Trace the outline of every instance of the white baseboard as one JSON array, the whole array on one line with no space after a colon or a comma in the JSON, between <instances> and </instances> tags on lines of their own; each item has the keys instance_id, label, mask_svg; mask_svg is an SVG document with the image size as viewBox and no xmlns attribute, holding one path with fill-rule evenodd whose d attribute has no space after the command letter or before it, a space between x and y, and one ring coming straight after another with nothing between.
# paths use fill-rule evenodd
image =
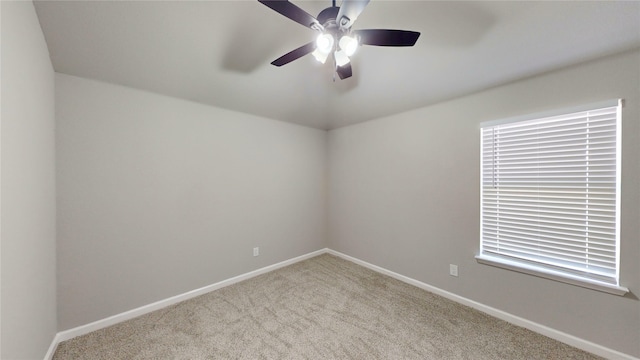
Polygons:
<instances>
[{"instance_id":1,"label":"white baseboard","mask_svg":"<svg viewBox=\"0 0 640 360\"><path fill-rule=\"evenodd\" d=\"M325 248L268 266L240 275L197 289L140 307L100 320L84 325L57 333L44 359L51 360L59 343L121 322L146 314L207 293L254 277L325 253L329 250Z\"/></svg>"},{"instance_id":2,"label":"white baseboard","mask_svg":"<svg viewBox=\"0 0 640 360\"><path fill-rule=\"evenodd\" d=\"M51 360L59 343L148 313L204 294L254 277L325 253L331 254L417 287L478 310L515 325L520 326L575 347L609 359L632 360L640 360L630 355L619 352L574 336L488 306L408 277L339 252L326 248L268 266L210 285L162 300L97 321L57 333L44 359Z\"/></svg>"},{"instance_id":3,"label":"white baseboard","mask_svg":"<svg viewBox=\"0 0 640 360\"><path fill-rule=\"evenodd\" d=\"M531 321L483 304L441 289L364 261L339 252L331 249L327 249L327 253L337 256L372 270L433 293L483 312L512 324L522 327L583 350L608 359L625 360L640 360L640 359L577 337Z\"/></svg>"},{"instance_id":4,"label":"white baseboard","mask_svg":"<svg viewBox=\"0 0 640 360\"><path fill-rule=\"evenodd\" d=\"M53 355L54 355L58 345L62 340L60 340L60 337L58 332L54 337L54 338L46 354L45 355L45 360L49 360L53 359Z\"/></svg>"}]
</instances>

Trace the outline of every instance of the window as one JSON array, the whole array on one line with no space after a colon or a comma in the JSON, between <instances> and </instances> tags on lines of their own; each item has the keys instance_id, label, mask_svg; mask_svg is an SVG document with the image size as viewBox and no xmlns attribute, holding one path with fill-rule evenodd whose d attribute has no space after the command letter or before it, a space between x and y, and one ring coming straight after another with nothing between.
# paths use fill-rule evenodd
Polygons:
<instances>
[{"instance_id":1,"label":"window","mask_svg":"<svg viewBox=\"0 0 640 360\"><path fill-rule=\"evenodd\" d=\"M481 123L481 241L478 261L484 263L622 295L629 290L619 286L619 232L621 99L583 107L541 115Z\"/></svg>"}]
</instances>

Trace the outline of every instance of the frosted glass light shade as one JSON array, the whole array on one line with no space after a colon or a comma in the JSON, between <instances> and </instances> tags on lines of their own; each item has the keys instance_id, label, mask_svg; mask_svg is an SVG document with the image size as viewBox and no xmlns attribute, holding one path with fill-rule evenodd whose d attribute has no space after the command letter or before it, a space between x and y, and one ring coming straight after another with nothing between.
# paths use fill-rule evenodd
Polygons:
<instances>
[{"instance_id":1,"label":"frosted glass light shade","mask_svg":"<svg viewBox=\"0 0 640 360\"><path fill-rule=\"evenodd\" d=\"M330 53L333 48L334 43L334 39L332 35L328 34L321 34L317 37L316 42L317 50L323 53L328 54Z\"/></svg>"},{"instance_id":2,"label":"frosted glass light shade","mask_svg":"<svg viewBox=\"0 0 640 360\"><path fill-rule=\"evenodd\" d=\"M352 56L356 51L358 46L358 42L356 38L349 36L343 36L339 41L339 45L340 49L344 50L347 56Z\"/></svg>"},{"instance_id":3,"label":"frosted glass light shade","mask_svg":"<svg viewBox=\"0 0 640 360\"><path fill-rule=\"evenodd\" d=\"M328 58L329 52L323 52L318 49L316 49L312 54L317 61L324 64Z\"/></svg>"},{"instance_id":4,"label":"frosted glass light shade","mask_svg":"<svg viewBox=\"0 0 640 360\"><path fill-rule=\"evenodd\" d=\"M335 55L336 65L340 67L341 67L349 63L350 61L349 57L347 56L345 51L343 50L338 50L339 51L336 51L334 57Z\"/></svg>"}]
</instances>

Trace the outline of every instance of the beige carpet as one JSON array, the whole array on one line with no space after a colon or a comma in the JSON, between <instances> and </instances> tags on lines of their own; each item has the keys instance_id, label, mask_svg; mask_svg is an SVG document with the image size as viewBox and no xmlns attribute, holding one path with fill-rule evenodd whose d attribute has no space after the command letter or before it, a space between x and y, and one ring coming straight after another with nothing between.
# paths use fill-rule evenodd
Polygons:
<instances>
[{"instance_id":1,"label":"beige carpet","mask_svg":"<svg viewBox=\"0 0 640 360\"><path fill-rule=\"evenodd\" d=\"M485 314L331 255L325 254L251 279L95 332L61 343L53 359L369 359L594 359L598 357L522 328L514 326Z\"/></svg>"}]
</instances>

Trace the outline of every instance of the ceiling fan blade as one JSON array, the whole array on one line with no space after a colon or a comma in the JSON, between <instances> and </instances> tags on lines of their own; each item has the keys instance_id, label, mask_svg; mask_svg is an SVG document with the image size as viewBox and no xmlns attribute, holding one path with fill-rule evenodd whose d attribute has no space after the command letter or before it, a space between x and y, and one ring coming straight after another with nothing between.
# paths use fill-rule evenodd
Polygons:
<instances>
[{"instance_id":1,"label":"ceiling fan blade","mask_svg":"<svg viewBox=\"0 0 640 360\"><path fill-rule=\"evenodd\" d=\"M363 30L357 30L353 31L360 37L360 44L380 46L413 46L416 42L420 34L419 32L403 30L377 29L367 29Z\"/></svg>"},{"instance_id":2,"label":"ceiling fan blade","mask_svg":"<svg viewBox=\"0 0 640 360\"><path fill-rule=\"evenodd\" d=\"M316 47L316 41L311 42L306 44L300 47L295 49L290 52L271 62L271 64L279 67L295 60L314 51Z\"/></svg>"},{"instance_id":3,"label":"ceiling fan blade","mask_svg":"<svg viewBox=\"0 0 640 360\"><path fill-rule=\"evenodd\" d=\"M317 19L300 8L287 0L257 0L261 3L288 18L303 25L303 26L311 28L318 27L322 28Z\"/></svg>"},{"instance_id":4,"label":"ceiling fan blade","mask_svg":"<svg viewBox=\"0 0 640 360\"><path fill-rule=\"evenodd\" d=\"M346 29L350 28L367 5L369 2L369 0L343 0L336 18L336 21L340 28L341 29Z\"/></svg>"},{"instance_id":5,"label":"ceiling fan blade","mask_svg":"<svg viewBox=\"0 0 640 360\"><path fill-rule=\"evenodd\" d=\"M347 65L342 66L338 66L336 70L340 79L343 80L352 76L352 68L350 63L345 64Z\"/></svg>"}]
</instances>

